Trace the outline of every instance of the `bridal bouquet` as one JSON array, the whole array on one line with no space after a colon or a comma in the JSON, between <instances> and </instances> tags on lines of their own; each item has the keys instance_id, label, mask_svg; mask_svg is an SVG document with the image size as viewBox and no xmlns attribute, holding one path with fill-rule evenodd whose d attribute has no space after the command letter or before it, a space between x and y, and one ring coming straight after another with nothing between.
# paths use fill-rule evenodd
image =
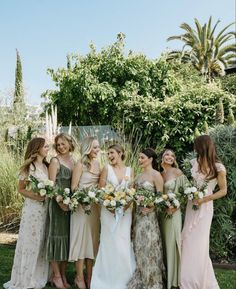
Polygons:
<instances>
[{"instance_id":1,"label":"bridal bouquet","mask_svg":"<svg viewBox=\"0 0 236 289\"><path fill-rule=\"evenodd\" d=\"M46 196L50 198L52 198L55 194L55 189L54 182L50 180L40 181L38 179L31 175L29 175L27 182L26 190L30 191L31 190L41 196Z\"/></svg>"},{"instance_id":2,"label":"bridal bouquet","mask_svg":"<svg viewBox=\"0 0 236 289\"><path fill-rule=\"evenodd\" d=\"M127 188L129 187L122 188L116 187L108 183L105 187L98 190L100 203L104 205L107 209L113 212L117 209L119 208L123 208L127 205L134 200L135 193L135 189L133 188Z\"/></svg>"},{"instance_id":3,"label":"bridal bouquet","mask_svg":"<svg viewBox=\"0 0 236 289\"><path fill-rule=\"evenodd\" d=\"M94 187L88 187L86 188L80 188L74 191L71 197L71 205L69 205L69 206L72 211L76 209L79 204L81 204L85 212L85 213L89 215L91 212L91 207L92 203L98 203L99 201L99 191Z\"/></svg>"},{"instance_id":4,"label":"bridal bouquet","mask_svg":"<svg viewBox=\"0 0 236 289\"><path fill-rule=\"evenodd\" d=\"M58 187L56 189L55 198L57 202L57 203L61 203L61 202L66 205L70 207L69 208L75 204L72 203L71 196L71 192L70 188L63 188L65 189Z\"/></svg>"},{"instance_id":5,"label":"bridal bouquet","mask_svg":"<svg viewBox=\"0 0 236 289\"><path fill-rule=\"evenodd\" d=\"M150 190L144 189L138 189L136 194L134 196L134 200L139 207L150 208L154 207L156 202L157 196L156 192Z\"/></svg>"},{"instance_id":6,"label":"bridal bouquet","mask_svg":"<svg viewBox=\"0 0 236 289\"><path fill-rule=\"evenodd\" d=\"M180 202L177 197L176 194L170 191L169 191L165 194L163 194L155 200L155 204L158 206L160 206L168 209L169 208L174 208L178 209L180 206ZM172 217L172 215L170 214L166 215L169 217Z\"/></svg>"},{"instance_id":7,"label":"bridal bouquet","mask_svg":"<svg viewBox=\"0 0 236 289\"><path fill-rule=\"evenodd\" d=\"M205 182L200 186L197 184L195 180L194 179L191 183L191 187L189 187L185 189L184 194L188 199L188 200L201 199L206 195L207 191L207 187L208 183L206 182ZM195 210L199 209L199 206L193 204L192 208Z\"/></svg>"}]
</instances>

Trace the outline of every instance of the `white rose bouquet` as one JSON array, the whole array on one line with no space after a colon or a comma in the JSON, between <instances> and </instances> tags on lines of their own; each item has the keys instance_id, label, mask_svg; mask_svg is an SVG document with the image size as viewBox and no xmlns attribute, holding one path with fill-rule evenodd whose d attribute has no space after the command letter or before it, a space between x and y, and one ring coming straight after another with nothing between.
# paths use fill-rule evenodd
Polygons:
<instances>
[{"instance_id":1,"label":"white rose bouquet","mask_svg":"<svg viewBox=\"0 0 236 289\"><path fill-rule=\"evenodd\" d=\"M59 187L57 187L56 190L55 198L58 204L59 203L64 203L62 204L67 205L70 209L71 203L71 192L70 188L65 188L63 189Z\"/></svg>"},{"instance_id":2,"label":"white rose bouquet","mask_svg":"<svg viewBox=\"0 0 236 289\"><path fill-rule=\"evenodd\" d=\"M54 182L50 180L40 181L38 179L31 175L29 175L26 188L28 191L32 190L34 192L40 195L41 196L45 196L49 198L50 198L54 197L56 193L55 190Z\"/></svg>"},{"instance_id":3,"label":"white rose bouquet","mask_svg":"<svg viewBox=\"0 0 236 289\"><path fill-rule=\"evenodd\" d=\"M83 208L85 212L85 213L89 215L91 212L91 205L94 203L98 203L99 201L99 194L98 190L94 187L90 187L92 186L84 188L79 188L72 193L71 200L71 204L70 208L71 210L75 210L78 206L80 203Z\"/></svg>"},{"instance_id":4,"label":"white rose bouquet","mask_svg":"<svg viewBox=\"0 0 236 289\"><path fill-rule=\"evenodd\" d=\"M207 191L207 187L208 183L206 182L205 182L200 186L195 182L197 181L193 181L191 184L191 186L186 188L184 191L184 195L191 201L195 199L201 199L206 195ZM200 206L193 204L192 208L195 210L198 210Z\"/></svg>"}]
</instances>

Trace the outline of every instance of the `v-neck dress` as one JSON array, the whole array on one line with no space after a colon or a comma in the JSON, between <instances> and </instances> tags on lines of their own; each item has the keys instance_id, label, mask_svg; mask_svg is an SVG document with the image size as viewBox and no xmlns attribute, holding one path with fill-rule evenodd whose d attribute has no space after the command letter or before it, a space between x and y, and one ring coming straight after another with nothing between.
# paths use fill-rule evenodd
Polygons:
<instances>
[{"instance_id":1,"label":"v-neck dress","mask_svg":"<svg viewBox=\"0 0 236 289\"><path fill-rule=\"evenodd\" d=\"M93 272L91 284L91 289L126 289L126 286L129 280L132 276L135 269L135 259L133 249L131 242L131 232L132 210L131 208L126 210L117 223L114 214L103 206L101 207L101 227L100 244L98 253ZM108 171L107 182L115 186L117 190L124 188L127 184L124 178L120 183L112 167L108 164ZM131 169L127 166L125 176L130 179Z\"/></svg>"}]
</instances>

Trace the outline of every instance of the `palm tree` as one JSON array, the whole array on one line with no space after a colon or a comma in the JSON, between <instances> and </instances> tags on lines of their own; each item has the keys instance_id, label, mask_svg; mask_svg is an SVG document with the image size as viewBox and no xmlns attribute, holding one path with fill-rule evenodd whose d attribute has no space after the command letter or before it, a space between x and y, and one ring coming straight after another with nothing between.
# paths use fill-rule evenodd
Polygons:
<instances>
[{"instance_id":1,"label":"palm tree","mask_svg":"<svg viewBox=\"0 0 236 289\"><path fill-rule=\"evenodd\" d=\"M225 27L216 35L215 34L216 28L220 22L219 19L212 29L212 17L210 17L207 23L201 26L199 22L196 18L194 20L196 28L194 30L189 24L185 23L181 24L180 28L185 29L185 33L177 36L172 36L167 39L168 41L173 40L180 40L184 42L184 47L183 45L182 51L173 51L168 54L168 59L172 59L178 57L180 58L182 62L191 62L198 71L209 81L215 76L224 75L224 71L226 67L230 66L236 63L236 46L235 42L236 32L234 31L227 31L229 27L236 23L235 22L231 23Z\"/></svg>"}]
</instances>

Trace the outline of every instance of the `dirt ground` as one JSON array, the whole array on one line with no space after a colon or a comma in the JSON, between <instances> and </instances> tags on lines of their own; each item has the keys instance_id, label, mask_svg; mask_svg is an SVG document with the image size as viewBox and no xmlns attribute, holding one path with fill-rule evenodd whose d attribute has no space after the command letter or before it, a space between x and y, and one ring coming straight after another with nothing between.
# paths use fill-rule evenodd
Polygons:
<instances>
[{"instance_id":1,"label":"dirt ground","mask_svg":"<svg viewBox=\"0 0 236 289\"><path fill-rule=\"evenodd\" d=\"M14 245L16 243L18 236L18 234L8 233L0 233L0 244Z\"/></svg>"}]
</instances>

